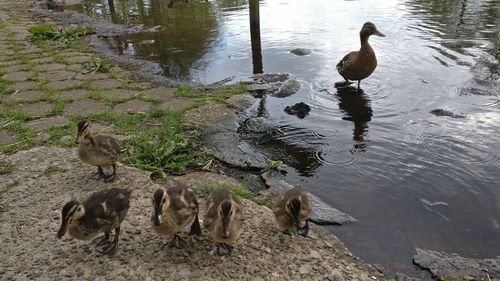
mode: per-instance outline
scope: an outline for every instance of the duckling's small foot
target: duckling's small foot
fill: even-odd
[[[305,225],[302,227],[298,227],[297,230],[298,234],[304,237],[307,237],[309,229],[309,225],[307,220],[306,219]]]
[[[176,235],[170,243],[170,246],[179,249],[184,248],[187,244],[187,242],[179,236]]]
[[[109,241],[110,237],[109,233],[110,232],[104,234],[104,235],[93,240],[92,243],[99,247],[102,246],[107,245],[111,242]]]
[[[114,174],[105,177],[104,182],[114,182],[114,181],[116,177],[117,176],[113,173]]]
[[[112,164],[113,169],[113,173],[105,178],[104,181],[105,182],[114,182],[114,181],[116,177],[116,164]]]
[[[221,256],[231,255],[233,248],[234,247],[230,245],[225,243],[219,243],[217,249],[217,253],[220,257]]]
[[[292,235],[291,231],[288,229],[286,229],[282,231],[283,234],[288,235]]]
[[[118,242],[114,241],[111,243],[103,249],[102,254],[106,254],[113,255],[116,253],[117,249],[117,243]]]
[[[101,178],[105,178],[107,177],[103,170],[100,166],[98,166],[98,170],[91,178],[91,179],[96,180],[100,180]]]

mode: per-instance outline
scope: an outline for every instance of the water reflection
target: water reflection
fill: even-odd
[[[354,147],[354,151],[365,151],[367,146],[365,138],[368,132],[368,122],[370,122],[373,114],[369,99],[362,89],[358,89],[354,87],[349,86],[345,87],[341,87],[337,88],[336,96],[339,102],[339,109],[344,112],[343,120],[353,121],[354,125],[353,133]]]

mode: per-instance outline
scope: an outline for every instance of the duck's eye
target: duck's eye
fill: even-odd
[[[77,210],[79,212],[81,212],[81,207],[78,207]]]

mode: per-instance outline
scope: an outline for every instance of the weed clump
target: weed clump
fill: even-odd
[[[95,33],[93,30],[85,27],[73,27],[65,30],[63,29],[57,29],[51,25],[46,24],[42,25],[33,26],[27,30],[32,34],[32,41],[54,41],[62,45],[66,46],[75,41],[80,37]]]

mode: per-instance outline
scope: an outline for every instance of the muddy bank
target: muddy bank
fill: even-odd
[[[39,147],[11,155],[0,155],[0,160],[8,161],[16,167],[13,172],[0,178],[2,196],[0,203],[4,208],[0,216],[2,226],[0,234],[1,245],[0,254],[4,258],[0,278],[5,280],[26,279],[48,280],[74,278],[92,280],[103,278],[113,280],[122,278],[126,280],[162,279],[177,280],[227,280],[231,279],[246,280],[383,280],[384,276],[374,268],[354,258],[337,238],[313,225],[310,237],[284,235],[277,228],[271,210],[244,199],[244,233],[235,244],[233,256],[223,258],[212,255],[213,244],[205,234],[200,238],[189,238],[187,248],[180,250],[168,248],[168,239],[156,236],[150,228],[151,198],[153,191],[161,186],[150,181],[148,172],[120,166],[117,181],[111,184],[89,180],[95,168],[83,165],[77,160],[75,149]],[[116,257],[102,256],[89,242],[74,240],[68,237],[58,240],[55,235],[60,223],[60,209],[64,203],[72,198],[83,198],[91,192],[110,187],[128,187],[133,189],[130,212],[122,225],[122,234]],[[237,183],[234,179],[210,173],[199,172],[175,178],[198,189],[202,183]],[[201,199],[202,211],[206,202]]]

